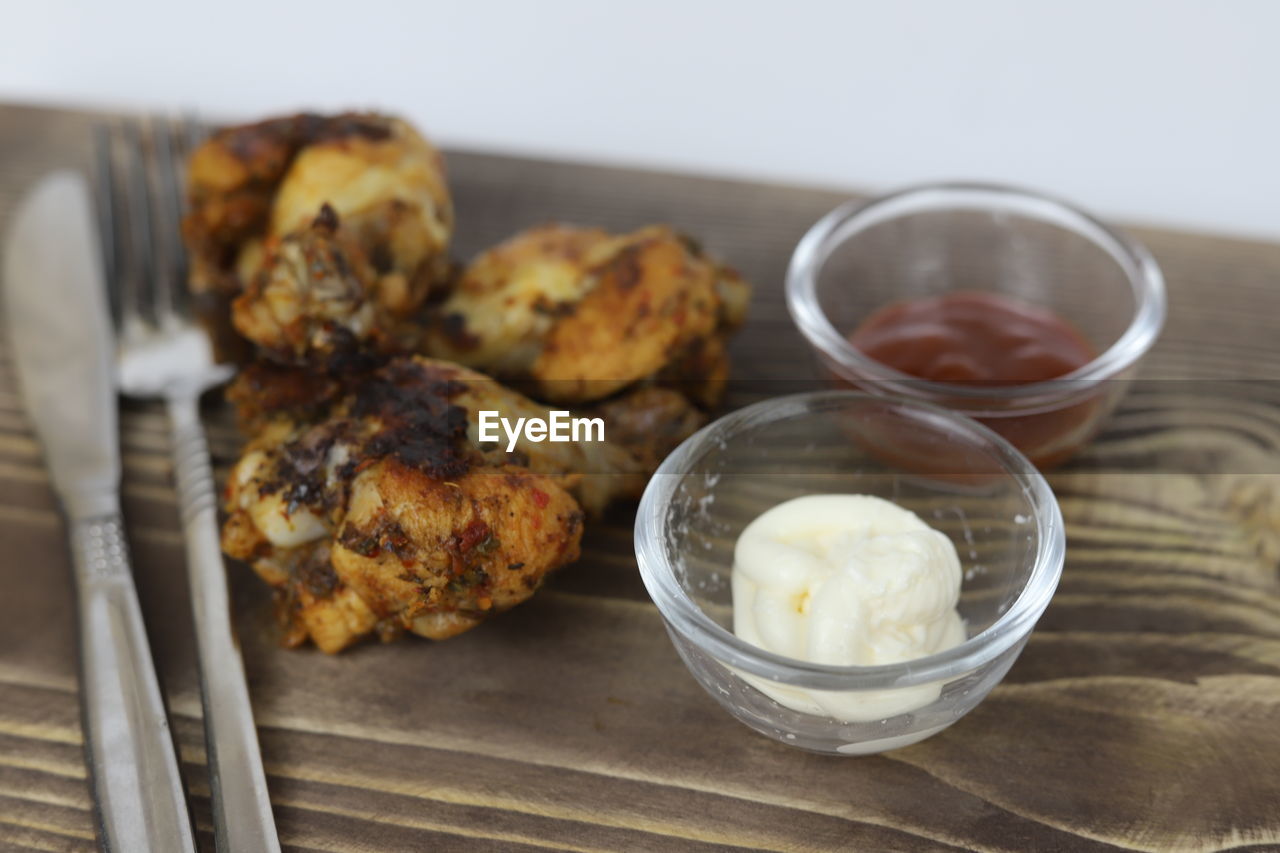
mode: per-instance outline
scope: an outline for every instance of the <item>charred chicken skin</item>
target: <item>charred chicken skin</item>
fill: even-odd
[[[649,379],[678,386],[698,402],[710,404],[718,398],[728,371],[725,338],[743,320],[750,288],[735,272],[707,258],[698,247],[666,226],[651,226],[629,234],[613,235],[599,229],[549,225],[528,230],[481,254],[462,273],[451,295],[440,307],[438,320],[427,332],[425,351],[505,378],[528,383],[534,397],[575,404],[602,399]]]
[[[233,324],[268,358],[293,363],[323,364],[334,355],[357,349],[386,350],[395,325],[414,313],[446,278],[453,214],[440,154],[402,120],[371,114],[347,114],[329,117],[306,114],[221,130],[195,150],[188,165],[190,212],[184,223],[195,291],[215,291],[233,299]]]
[[[336,652],[373,630],[388,636],[406,630],[436,639],[452,636],[529,597],[550,570],[577,558],[584,513],[556,476],[485,458],[468,439],[468,413],[456,400],[467,388],[448,371],[428,363],[398,359],[368,377],[358,393],[339,402],[327,417],[308,424],[279,419],[268,424],[248,445],[229,478],[222,546],[229,555],[248,561],[263,578],[279,589],[293,642],[309,638],[324,651]]]
[[[620,400],[613,403],[622,434],[632,443],[532,443],[522,438],[513,450],[479,443],[478,411],[495,410],[505,417],[546,417],[547,409],[467,368],[418,357],[396,359],[365,377],[351,393],[311,410],[310,419],[296,419],[280,411],[255,413],[256,433],[229,475],[222,546],[228,555],[248,562],[265,581],[276,586],[291,645],[311,640],[324,651],[336,652],[374,631],[387,639],[405,630],[435,639],[450,637],[529,597],[550,571],[577,558],[585,510],[598,513],[612,498],[638,495],[654,460],[684,435],[639,433],[634,424],[675,413],[691,432],[702,421],[676,393],[649,388],[627,409]],[[303,411],[291,397],[289,411]]]

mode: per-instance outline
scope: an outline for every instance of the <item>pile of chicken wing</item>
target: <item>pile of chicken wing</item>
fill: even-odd
[[[441,155],[403,120],[374,114],[304,115],[220,130],[196,149],[188,165],[189,213],[184,223],[193,290],[227,301],[233,329],[253,352],[228,390],[248,439],[227,483],[223,548],[274,587],[286,643],[337,652],[369,634],[388,640],[407,631],[437,640],[453,636],[532,596],[549,572],[577,558],[586,517],[599,515],[614,500],[636,499],[663,456],[704,423],[728,376],[726,338],[744,319],[750,287],[685,236],[659,224],[621,235],[594,228],[547,224],[516,235],[460,267],[448,255],[455,222]],[[604,441],[482,443],[478,413],[491,410],[508,419],[549,417],[547,404],[604,420]]]

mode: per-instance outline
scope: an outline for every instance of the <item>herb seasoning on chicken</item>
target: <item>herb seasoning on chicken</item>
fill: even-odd
[[[227,482],[222,545],[229,556],[246,561],[274,588],[288,646],[312,641],[325,652],[338,652],[366,635],[388,640],[408,632],[435,639],[451,637],[530,597],[551,571],[578,558],[584,517],[598,515],[613,501],[637,499],[662,458],[707,421],[701,407],[715,405],[727,377],[726,337],[743,319],[750,287],[668,226],[653,226],[625,235],[564,226],[533,228],[484,253],[458,277],[448,257],[454,217],[440,154],[405,121],[380,115],[351,113],[333,116],[299,115],[219,130],[193,153],[187,173],[192,207],[184,222],[194,292],[228,305],[231,323],[254,352],[226,392],[249,439]],[[528,423],[549,418],[551,410],[475,369],[604,422],[603,440],[547,442],[525,435],[509,445],[479,441],[481,411]]]
[[[584,515],[558,475],[487,458],[468,441],[468,412],[454,401],[470,390],[450,366],[399,359],[373,374],[354,395],[341,401],[328,416],[311,423],[275,419],[251,441],[230,475],[223,545],[229,555],[248,561],[265,580],[280,588],[294,643],[309,638],[325,651],[336,652],[386,622],[436,640],[452,636],[529,597],[549,571],[577,558]]]

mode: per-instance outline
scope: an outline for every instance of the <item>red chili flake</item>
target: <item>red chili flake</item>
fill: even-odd
[[[541,509],[548,507],[550,500],[550,496],[546,493],[539,489],[534,488],[531,490],[533,500],[536,506]]]
[[[490,529],[487,523],[480,519],[475,519],[464,528],[459,537],[459,551],[465,553],[490,536]]]

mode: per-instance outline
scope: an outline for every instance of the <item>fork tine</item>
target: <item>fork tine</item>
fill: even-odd
[[[152,236],[154,263],[155,301],[158,318],[162,325],[174,322],[186,309],[186,280],[185,257],[181,238],[182,196],[182,183],[179,173],[179,153],[175,153],[175,141],[180,139],[181,130],[170,122],[160,118],[153,118],[150,125],[153,156],[154,193],[153,198]]]
[[[115,165],[112,127],[105,123],[97,123],[93,129],[94,153],[94,178],[97,186],[96,199],[98,223],[103,265],[108,292],[108,299],[113,321],[118,328],[121,322],[122,300],[120,285],[122,274],[120,263],[123,252],[122,244],[124,237],[117,210],[118,190],[117,170]]]
[[[127,250],[121,284],[122,302],[122,324],[127,336],[138,323],[155,325],[156,317],[153,301],[153,275],[151,251],[152,216],[142,131],[136,120],[124,120],[121,130],[125,154],[124,185],[124,201],[127,238],[125,242]]]

